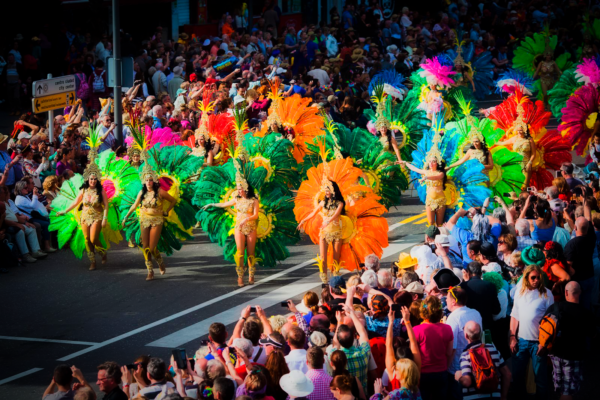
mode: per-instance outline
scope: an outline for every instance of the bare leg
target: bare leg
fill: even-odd
[[[151,252],[158,264],[161,275],[164,275],[166,271],[163,259],[157,247],[159,242],[162,229],[162,225],[150,228],[149,243],[149,247]]]
[[[320,277],[323,283],[327,283],[328,282],[327,275],[328,270],[327,261],[328,243],[325,239],[321,238],[319,243],[320,255],[322,259],[322,269],[320,272]]]
[[[246,244],[248,257],[249,279],[249,284],[254,284],[254,277],[256,269],[255,265],[257,260],[255,256],[255,251],[257,236],[256,230],[255,230],[246,236]]]
[[[96,266],[95,255],[95,248],[92,241],[90,239],[90,227],[87,225],[82,223],[81,225],[83,233],[85,240],[85,245],[87,253],[88,258],[90,262],[89,270],[95,270]]]
[[[150,227],[141,229],[141,237],[143,249],[143,254],[145,259],[145,263],[148,273],[146,280],[153,280],[154,276],[152,262],[152,255],[150,249]]]
[[[341,265],[339,264],[341,256],[341,252],[342,244],[340,239],[332,243],[333,257],[334,266],[333,264],[334,271],[333,269],[333,275],[335,276],[339,275],[339,269],[341,269]]]
[[[443,206],[435,211],[436,217],[436,226],[440,227],[441,226],[442,226],[444,222],[444,218],[446,209],[446,206]]]
[[[102,222],[97,220],[90,228],[90,240],[94,245],[96,249],[102,256],[102,264],[106,264],[106,249],[102,247],[100,240],[100,236],[102,229]]]
[[[426,212],[429,226],[430,225],[434,225],[435,223],[435,219],[436,215],[434,211],[432,210],[430,206],[426,206]]]
[[[244,259],[246,244],[246,237],[240,230],[236,228],[234,235],[236,244],[237,252],[234,257],[236,265],[236,270],[238,277],[238,287],[244,287],[243,278],[245,271],[245,264]]]

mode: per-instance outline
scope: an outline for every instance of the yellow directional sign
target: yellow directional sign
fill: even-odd
[[[71,105],[75,104],[77,99],[74,91],[70,91],[72,92],[61,93],[48,96],[40,97],[32,99],[32,107],[34,113],[40,113],[49,111],[57,109],[61,109]]]

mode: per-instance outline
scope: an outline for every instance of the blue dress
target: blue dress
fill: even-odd
[[[531,234],[532,239],[542,242],[552,241],[556,227],[554,220],[552,218],[552,226],[548,228],[542,229],[538,227],[533,220],[534,230]]]

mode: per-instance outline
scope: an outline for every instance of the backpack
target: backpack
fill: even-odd
[[[476,386],[478,393],[492,393],[498,390],[499,380],[499,375],[496,367],[491,357],[489,350],[483,344],[480,346],[469,350],[469,354],[472,366],[472,372],[475,379]]]
[[[93,83],[93,92],[96,93],[100,93],[105,91],[105,85],[103,77],[105,71],[101,71],[103,72],[99,75],[98,75],[94,73],[93,76],[94,76]]]
[[[84,74],[80,73],[79,73],[75,75],[79,80],[79,88],[76,93],[78,99],[86,100],[89,96],[89,84]]]
[[[557,339],[560,335],[560,325],[559,321],[560,317],[560,303],[557,303],[553,308],[546,313],[540,322],[539,331],[539,343],[547,353],[552,354],[554,346],[556,343]]]

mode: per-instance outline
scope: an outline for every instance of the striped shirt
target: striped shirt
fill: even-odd
[[[472,373],[472,368],[469,350],[483,345],[480,340],[475,342],[470,343],[462,353],[460,360],[460,367],[462,372],[462,376],[471,376],[471,379],[474,381],[474,377]],[[497,389],[497,390],[490,394],[491,393],[482,394],[478,393],[474,382],[472,386],[467,388],[463,386],[463,400],[468,400],[486,398],[501,398],[501,375]],[[493,362],[497,369],[501,368],[504,364],[504,361],[500,354],[493,344],[487,342],[484,346],[488,349]],[[499,371],[497,371],[498,375]]]

